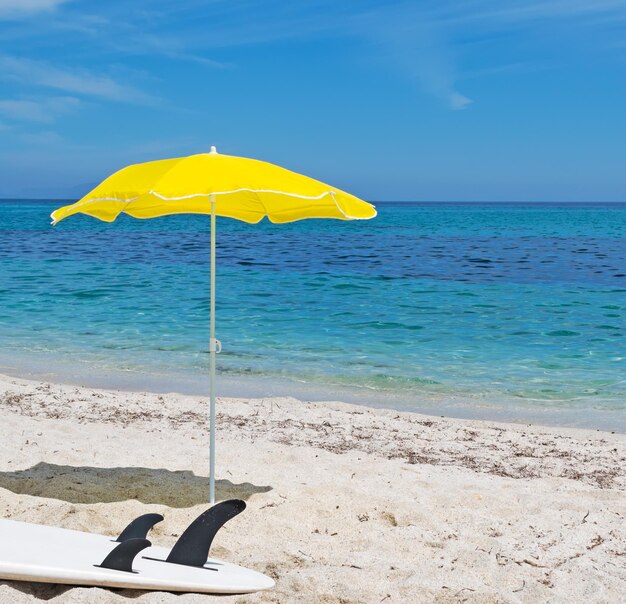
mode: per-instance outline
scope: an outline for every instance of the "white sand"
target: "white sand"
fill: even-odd
[[[626,438],[619,434],[443,419],[334,403],[312,404],[284,398],[259,400],[219,400],[218,498],[245,498],[249,508],[220,531],[211,554],[270,574],[278,580],[275,590],[254,595],[225,597],[138,592],[0,581],[0,601],[15,603],[51,599],[55,602],[223,602],[409,603],[428,602],[623,602],[626,591]],[[154,510],[166,517],[149,535],[156,542],[166,545],[207,505],[207,456],[206,401],[196,397],[100,391],[0,377],[0,515],[4,517],[114,535],[134,516]]]

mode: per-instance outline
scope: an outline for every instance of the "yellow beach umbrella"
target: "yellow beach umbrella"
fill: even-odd
[[[77,213],[83,213],[108,222],[114,221],[121,212],[142,219],[182,213],[206,214],[211,216],[210,359],[210,474],[209,497],[212,504],[215,499],[215,356],[221,349],[221,344],[215,337],[215,256],[216,216],[228,217],[251,223],[259,223],[265,216],[273,223],[285,223],[308,218],[330,218],[344,220],[361,220],[376,217],[375,207],[350,194],[308,177],[262,161],[219,154],[213,146],[210,152],[178,158],[155,161],[128,166],[110,176],[78,202],[55,210],[51,216],[54,224]]]

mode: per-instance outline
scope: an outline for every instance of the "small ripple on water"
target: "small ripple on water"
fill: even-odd
[[[570,337],[582,335],[578,332],[569,330],[553,330],[555,331],[550,331],[545,334],[552,337]]]

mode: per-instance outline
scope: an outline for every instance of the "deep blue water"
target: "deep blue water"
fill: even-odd
[[[218,336],[225,348],[219,359],[219,371],[236,381],[239,376],[298,381],[312,387],[365,389],[369,398],[392,401],[403,408],[424,409],[423,401],[463,400],[464,408],[492,406],[519,420],[545,409],[576,413],[580,418],[605,415],[612,422],[626,414],[626,204],[396,204],[378,204],[379,216],[370,222],[306,221],[284,225],[251,225],[218,218]],[[30,363],[68,373],[156,376],[181,382],[203,376],[208,364],[209,222],[206,216],[179,216],[140,221],[123,216],[111,225],[77,215],[51,228],[48,213],[61,203],[0,200],[0,370],[16,371]]]

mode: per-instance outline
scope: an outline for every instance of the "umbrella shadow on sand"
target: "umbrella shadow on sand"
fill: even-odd
[[[0,472],[0,487],[18,494],[57,499],[76,504],[110,503],[134,499],[146,504],[157,504],[175,508],[186,508],[208,502],[208,479],[185,470],[175,471],[161,468],[127,467],[103,468],[99,467],[58,465],[41,462],[27,469],[9,472]],[[258,486],[251,483],[236,484],[228,480],[217,480],[216,485],[217,500],[234,498],[246,500],[252,495],[272,491],[272,486]]]

